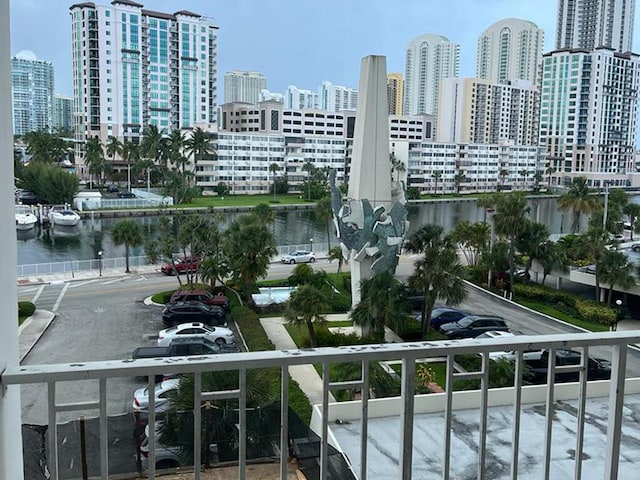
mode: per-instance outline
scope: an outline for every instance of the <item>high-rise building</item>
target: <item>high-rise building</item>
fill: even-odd
[[[478,38],[477,47],[477,67],[476,74],[477,78],[486,79],[493,83],[502,83],[515,80],[527,80],[536,85],[538,69],[541,61],[544,42],[544,32],[533,23],[529,21],[513,18],[509,18],[497,22],[492,25]]]
[[[52,130],[52,115],[54,84],[54,69],[52,63],[38,59],[32,51],[21,51],[11,59],[12,102],[13,110],[13,135],[24,135],[31,131]]]
[[[440,90],[440,106],[437,121],[437,141],[448,143],[498,144],[506,141],[513,145],[537,146],[539,142],[538,136],[539,114],[539,97],[537,88],[527,81],[515,81],[508,84],[494,83],[487,80],[474,78],[450,78],[442,80]]]
[[[53,129],[56,130],[62,129],[72,131],[74,127],[73,104],[73,98],[59,94],[54,94],[53,99],[52,118],[53,116],[52,125]]]
[[[412,115],[424,113],[436,115],[437,112],[440,79],[459,76],[459,44],[451,42],[448,38],[438,35],[427,34],[418,37],[411,42],[407,48],[404,90],[404,101],[403,114]]]
[[[389,115],[402,115],[403,108],[403,78],[401,73],[389,73],[387,76],[387,91],[389,110]]]
[[[319,93],[310,90],[300,89],[293,85],[289,85],[284,95],[284,104],[285,108],[300,109],[314,109],[319,107]]]
[[[637,127],[638,93],[640,86],[640,56],[629,52],[624,53],[616,52],[608,48],[598,48],[592,51],[580,50],[560,50],[543,54],[540,121],[540,140],[547,152],[547,162],[557,170],[556,178],[567,183],[572,177],[582,176],[587,178],[591,186],[602,187],[606,182],[619,186],[625,186],[629,180],[628,175],[633,172],[636,131]]]
[[[104,143],[110,135],[136,142],[147,125],[154,125],[166,132],[198,125],[206,128],[216,124],[217,106],[217,28],[208,19],[199,14],[184,10],[171,14],[144,9],[143,5],[129,0],[115,0],[105,7],[91,2],[78,3],[71,6],[75,130],[76,140],[82,142],[95,135]]]
[[[237,102],[244,102],[256,105],[260,100],[260,92],[267,89],[267,79],[262,73],[253,71],[231,71],[224,74],[224,103]]]
[[[284,95],[280,93],[272,92],[268,90],[264,89],[265,90],[261,90],[260,95],[259,102],[274,101],[279,102],[283,102],[284,100]]]
[[[632,52],[635,0],[559,0],[558,7],[556,35],[556,49],[568,48],[593,50],[598,47],[608,47],[620,52]]]
[[[337,112],[341,110],[357,110],[358,94],[358,89],[335,85],[328,81],[323,81],[319,90],[319,108],[331,112]]]

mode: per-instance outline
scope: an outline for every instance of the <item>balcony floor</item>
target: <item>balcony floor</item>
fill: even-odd
[[[416,414],[415,419],[413,449],[413,479],[430,479],[442,475],[444,414]],[[368,478],[397,478],[400,437],[400,417],[369,418]],[[453,419],[453,430],[451,444],[451,479],[477,479],[477,459],[480,410],[456,410]],[[603,466],[605,462],[606,437],[609,406],[608,397],[588,398],[586,405],[582,479],[604,479]],[[523,404],[521,419],[519,479],[538,479],[544,477],[544,440],[545,404]],[[488,411],[486,478],[497,479],[510,479],[512,407],[491,407]],[[575,445],[577,402],[556,402],[552,442],[551,478],[573,478]],[[640,394],[625,395],[624,421],[622,431],[619,478],[636,478],[640,467],[640,458],[637,454],[640,448]],[[339,445],[352,463],[356,473],[360,472],[360,421],[352,421],[342,424],[330,424],[330,428]]]

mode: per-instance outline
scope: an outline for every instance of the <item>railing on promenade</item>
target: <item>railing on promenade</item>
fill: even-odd
[[[549,349],[549,372],[577,374],[579,379],[574,390],[577,403],[575,444],[564,448],[575,448],[575,478],[580,478],[582,463],[587,457],[583,452],[586,416],[588,353],[606,348],[612,360],[611,380],[600,383],[608,394],[608,417],[603,478],[617,480],[625,397],[628,345],[640,343],[640,332],[519,336],[502,339],[396,343],[351,347],[243,353],[184,358],[109,361],[50,365],[10,365],[0,376],[2,387],[37,383],[47,385],[49,430],[48,445],[49,471],[53,480],[59,479],[56,412],[98,410],[100,421],[100,475],[103,480],[109,478],[108,463],[109,447],[107,433],[107,382],[112,378],[148,376],[148,391],[155,391],[154,375],[194,373],[194,425],[201,425],[202,417],[201,406],[218,399],[237,399],[239,404],[238,423],[239,479],[245,479],[247,444],[247,371],[275,366],[281,370],[280,480],[287,478],[289,428],[286,409],[289,401],[288,368],[297,365],[321,365],[323,374],[321,384],[323,401],[318,407],[322,420],[316,431],[320,437],[320,479],[327,479],[331,414],[329,391],[358,388],[362,393],[358,411],[360,415],[360,479],[366,479],[367,461],[369,403],[369,362],[401,360],[401,395],[399,403],[400,439],[396,454],[400,461],[396,478],[412,479],[414,416],[420,411],[420,402],[424,397],[440,396],[444,421],[442,458],[438,467],[444,479],[450,477],[452,449],[452,421],[455,408],[453,382],[457,380],[479,379],[478,403],[475,407],[480,418],[477,457],[477,478],[488,478],[487,464],[488,409],[492,404],[489,383],[489,352],[511,350],[515,356],[515,378],[510,402],[513,407],[510,478],[518,478],[520,431],[520,417],[523,406],[535,392],[545,400],[545,421],[538,424],[545,437],[542,462],[546,478],[550,478],[554,404],[566,391],[555,384],[555,375],[548,375],[547,384],[540,386],[523,386],[524,350]],[[417,361],[441,357],[446,364],[446,384],[444,393],[415,396]],[[98,399],[79,399],[78,403],[62,404],[56,402],[56,389],[59,383],[78,380],[99,382]],[[238,387],[232,390],[209,392],[202,391],[202,373],[212,371],[238,371]],[[359,362],[362,374],[359,380],[347,382],[332,382],[328,374],[331,364]],[[156,419],[154,395],[149,395],[149,463],[148,478],[155,478]],[[479,371],[459,373],[454,370],[454,357],[463,354],[479,354],[482,360]],[[554,350],[567,348],[579,350],[582,354],[580,365],[556,366]],[[201,479],[201,451],[194,447],[194,479]],[[201,445],[201,428],[193,428],[193,445]]]

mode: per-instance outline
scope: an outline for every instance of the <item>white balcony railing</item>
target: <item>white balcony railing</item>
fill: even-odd
[[[154,390],[154,375],[194,373],[194,406],[213,399],[236,398],[239,402],[239,479],[246,478],[246,374],[248,370],[275,366],[281,369],[281,389],[280,478],[286,479],[288,459],[288,370],[291,366],[313,364],[322,365],[322,404],[317,406],[313,422],[320,439],[320,478],[327,479],[329,443],[335,437],[329,432],[341,404],[329,404],[330,391],[358,388],[363,396],[356,403],[361,427],[358,477],[365,480],[369,463],[368,446],[372,440],[367,433],[368,423],[382,407],[369,400],[369,362],[400,360],[402,367],[401,376],[402,396],[393,402],[399,407],[396,414],[385,411],[385,415],[400,417],[400,440],[396,446],[399,463],[396,478],[411,479],[413,466],[414,417],[421,411],[424,397],[439,399],[439,413],[444,419],[442,456],[437,470],[442,472],[441,478],[450,478],[452,455],[452,417],[458,408],[476,408],[480,419],[476,467],[478,478],[487,478],[487,411],[493,405],[508,403],[514,407],[511,437],[510,478],[518,478],[520,444],[522,437],[520,418],[523,404],[544,399],[545,423],[538,424],[544,438],[543,456],[539,459],[545,478],[551,478],[554,406],[557,401],[573,394],[577,403],[577,426],[574,439],[575,457],[574,478],[582,478],[582,466],[585,425],[585,403],[588,396],[600,394],[608,404],[608,423],[605,452],[601,467],[604,475],[596,477],[615,480],[618,476],[626,386],[630,393],[638,393],[637,383],[626,378],[628,355],[637,355],[630,347],[640,341],[640,331],[561,335],[509,337],[507,342],[501,339],[401,343],[306,350],[274,351],[229,354],[203,357],[95,362],[76,364],[28,365],[9,368],[0,377],[3,386],[40,383],[47,385],[48,407],[48,425],[49,471],[53,480],[59,479],[56,415],[59,411],[99,411],[100,433],[100,474],[102,479],[109,479],[107,431],[107,385],[110,378],[148,376],[150,392]],[[569,366],[555,366],[555,355],[549,355],[548,369],[557,373],[575,372],[580,376],[570,391],[555,383],[553,374],[544,386],[523,386],[524,363],[521,353],[534,349],[563,349],[570,348],[582,351],[582,364]],[[511,350],[515,352],[515,386],[497,397],[489,386],[489,351]],[[415,396],[416,362],[431,358],[442,358],[446,365],[445,393]],[[56,402],[56,390],[62,381],[98,381],[99,393],[96,399],[82,399],[76,403],[61,404]],[[238,371],[240,381],[237,389],[221,392],[202,392],[201,373],[209,371]],[[599,389],[587,382],[586,360],[590,354],[608,355],[612,361],[611,380],[597,382]],[[333,382],[327,377],[330,364],[358,361],[362,367],[362,379],[350,382]],[[482,357],[480,371],[459,373],[454,370],[454,356],[476,353]],[[469,392],[453,392],[453,380],[480,379],[481,388],[473,394],[478,403],[469,403]],[[148,478],[155,478],[155,428],[149,428],[150,445]],[[200,479],[201,451],[196,447],[193,460],[195,466],[193,478]],[[154,398],[150,395],[149,424],[155,424]],[[193,412],[194,424],[201,425],[201,409],[196,407]],[[194,428],[194,445],[201,445],[201,429]],[[462,401],[456,397],[465,395],[468,400]]]

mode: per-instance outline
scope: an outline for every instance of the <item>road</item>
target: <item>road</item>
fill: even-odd
[[[134,274],[111,278],[97,278],[83,281],[19,287],[19,299],[33,301],[38,308],[57,312],[57,317],[22,364],[69,363],[130,358],[131,351],[137,346],[154,343],[154,337],[162,327],[160,307],[144,304],[144,299],[157,292],[176,288],[178,284],[176,278],[153,273],[142,275]],[[574,328],[520,308],[470,287],[469,296],[460,307],[475,313],[490,313],[504,317],[514,332],[525,334],[541,334],[575,332]],[[143,385],[143,380],[132,378],[109,379],[107,388],[108,413],[112,415],[130,411],[133,391]],[[23,423],[46,424],[46,387],[42,385],[22,386]],[[57,402],[78,402],[98,399],[98,381],[79,381],[59,384],[57,391]],[[272,263],[268,278],[286,278],[295,266]],[[413,257],[402,257],[397,273],[398,278],[405,279],[412,271]],[[632,350],[629,358],[628,375],[640,376],[640,354]],[[319,260],[313,267],[336,272],[337,264]],[[58,413],[58,421],[73,420],[77,413]],[[608,357],[605,349],[593,349],[594,356]]]

